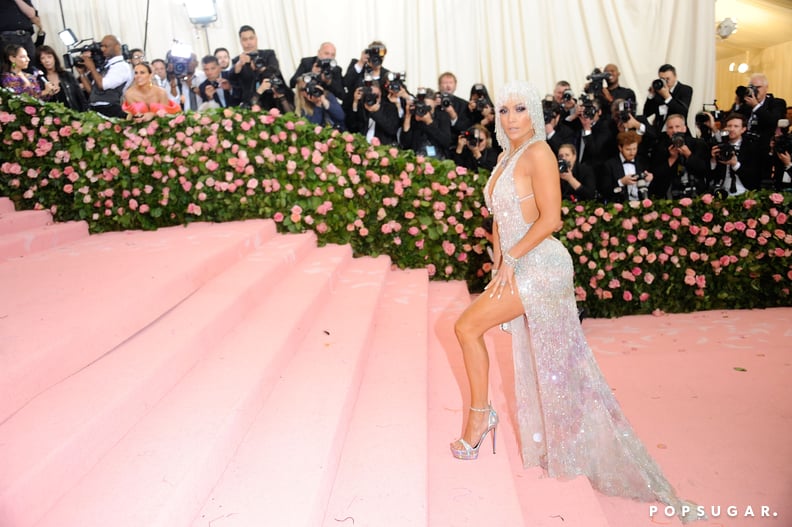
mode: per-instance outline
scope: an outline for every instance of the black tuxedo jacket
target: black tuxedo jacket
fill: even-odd
[[[643,116],[647,119],[654,115],[654,120],[653,125],[658,131],[662,130],[665,120],[669,115],[680,114],[687,118],[692,98],[693,88],[678,81],[671,95],[671,99],[667,105],[668,107],[667,112],[664,116],[660,114],[660,109],[665,103],[656,93],[654,97],[647,98],[644,108]]]
[[[342,70],[338,65],[331,69],[331,76],[329,84],[322,81],[323,88],[335,95],[339,101],[343,101],[345,95],[345,91],[343,81]],[[297,81],[300,76],[313,71],[313,67],[317,56],[302,58],[296,71],[291,78],[289,84],[292,89],[295,88]]]
[[[352,93],[357,87],[362,85],[367,70],[365,66],[359,74],[354,67],[359,59],[352,59],[343,78],[343,83],[348,95]],[[389,71],[384,66],[380,68],[380,70],[378,82],[384,94],[385,92],[385,85]]]
[[[381,144],[392,145],[398,145],[398,140],[397,135],[401,122],[396,105],[391,102],[386,98],[382,98],[379,110],[375,112],[368,112],[361,100],[358,105],[357,111],[353,111],[352,99],[348,96],[343,107],[345,114],[345,118],[347,130],[351,132],[366,135],[370,117],[375,123],[374,135],[380,140]]]
[[[597,172],[604,162],[618,151],[615,138],[610,129],[609,120],[600,118],[592,125],[591,134],[584,136],[582,126],[579,120],[575,120],[572,124],[574,132],[574,143],[578,152],[578,163],[585,163]]]
[[[249,63],[245,65],[238,74],[235,71],[236,64],[239,60],[239,55],[233,59],[231,68],[228,78],[242,102],[249,102],[256,89],[256,84],[259,75]],[[270,49],[264,50],[257,50],[259,59],[263,61],[267,75],[276,75],[282,79],[278,60],[274,51]]]
[[[762,175],[760,168],[766,155],[760,150],[758,141],[750,139],[743,135],[737,156],[741,167],[736,172],[739,179],[747,190],[755,190],[759,188],[762,180]],[[710,170],[710,176],[711,184],[715,186],[720,186],[725,183],[726,171],[726,165],[722,163],[716,162],[715,168]]]
[[[557,157],[559,148],[564,144],[575,144],[575,133],[569,126],[565,126],[560,124],[555,127],[554,134],[546,140]]]
[[[573,189],[571,185],[566,181],[561,178],[561,184],[562,198],[566,200],[576,201],[591,200],[595,199],[597,188],[597,182],[595,173],[592,168],[584,164],[576,163],[571,171],[573,175],[582,185],[577,189]]]
[[[427,145],[431,145],[435,147],[436,157],[445,158],[448,149],[451,145],[452,137],[450,118],[446,112],[438,108],[436,108],[432,115],[433,119],[432,123],[428,125],[426,123],[417,120],[414,114],[411,117],[410,130],[406,132],[403,129],[399,137],[401,148],[410,149],[418,153],[425,154]]]
[[[599,174],[598,183],[600,199],[607,203],[610,202],[620,202],[626,200],[627,196],[627,188],[619,185],[619,180],[625,176],[624,168],[620,154],[607,159],[603,165]],[[648,169],[649,165],[645,159],[636,157],[635,161],[636,171],[636,175]],[[654,183],[654,178],[649,187],[649,195],[657,196],[652,187]]]
[[[681,190],[684,186],[681,179],[682,174],[686,171],[690,180],[695,184],[696,189],[701,193],[705,190],[707,178],[710,171],[710,153],[711,149],[704,141],[689,136],[685,137],[685,144],[691,150],[691,154],[687,159],[681,154],[673,164],[669,166],[669,149],[671,141],[667,134],[662,134],[653,152],[651,160],[651,171],[654,177],[652,184],[657,194],[671,198],[671,190]]]

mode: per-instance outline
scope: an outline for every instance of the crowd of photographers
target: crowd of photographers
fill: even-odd
[[[91,109],[113,118],[129,115],[123,99],[135,82],[159,87],[180,110],[201,110],[208,107],[257,107],[297,113],[312,122],[365,135],[367,139],[412,150],[429,157],[450,160],[473,171],[494,169],[500,150],[494,138],[495,110],[486,86],[474,83],[467,99],[457,96],[457,79],[451,71],[440,74],[436,89],[423,86],[409,92],[404,74],[391,71],[384,66],[387,50],[383,42],[373,41],[341,72],[333,43],[322,43],[315,56],[303,58],[288,82],[283,75],[275,51],[259,48],[255,29],[246,25],[239,29],[240,54],[232,59],[227,47],[199,60],[195,54],[172,48],[164,58],[147,62],[141,49],[128,50],[112,35],[105,36],[100,42],[74,47],[64,57],[65,69],[50,46],[37,47],[36,61],[23,73],[25,48],[9,46],[4,51],[3,86],[21,85],[23,91],[82,110]],[[661,65],[642,102],[632,89],[621,86],[618,66],[609,64],[588,74],[582,93],[575,93],[570,83],[561,80],[543,102],[547,141],[558,157],[561,188],[565,199],[609,202],[635,199],[692,197],[707,192],[726,196],[760,188],[792,189],[789,126],[790,110],[784,101],[768,93],[768,79],[762,74],[753,75],[748,86],[737,87],[733,106],[726,113],[709,104],[695,114],[695,131],[686,127],[694,88],[679,82],[673,65]]]
[[[594,199],[606,202],[653,198],[678,198],[710,193],[721,196],[738,195],[748,190],[767,188],[782,190],[792,189],[790,153],[792,149],[789,120],[792,115],[792,108],[768,92],[768,80],[764,74],[752,74],[749,85],[737,87],[734,103],[728,111],[722,112],[713,103],[694,113],[695,131],[687,128],[693,89],[679,81],[673,65],[665,64],[658,69],[658,78],[651,82],[641,112],[634,91],[619,85],[619,67],[609,63],[603,70],[595,69],[587,78],[583,93],[576,95],[568,82],[560,81],[543,103],[548,142],[559,157],[559,169],[564,197],[573,201]]]

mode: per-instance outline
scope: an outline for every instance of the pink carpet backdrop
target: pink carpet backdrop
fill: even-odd
[[[56,104],[44,104],[0,90],[0,194],[12,198],[19,209],[49,209],[58,221],[86,220],[93,232],[132,229],[150,229],[199,221],[219,222],[252,218],[273,218],[283,232],[315,231],[320,243],[350,244],[357,255],[388,255],[399,268],[426,268],[433,279],[466,279],[473,291],[481,288],[491,271],[482,221],[488,214],[481,193],[488,174],[472,174],[446,161],[441,162],[392,147],[367,144],[362,136],[314,126],[295,116],[240,109],[222,109],[158,118],[144,125],[103,119],[92,113],[78,114]],[[681,312],[721,308],[753,308],[792,305],[792,235],[788,229],[792,195],[763,191],[719,201],[708,195],[692,200],[642,202],[631,205],[565,204],[564,225],[558,235],[572,253],[576,268],[576,295],[591,316],[608,317],[642,313]]]

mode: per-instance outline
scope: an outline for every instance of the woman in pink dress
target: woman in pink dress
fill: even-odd
[[[128,118],[137,121],[148,121],[159,115],[170,114],[182,112],[180,106],[170,99],[166,91],[152,82],[152,68],[147,62],[141,62],[134,67],[134,78],[133,83],[124,94],[123,110],[127,112]]]

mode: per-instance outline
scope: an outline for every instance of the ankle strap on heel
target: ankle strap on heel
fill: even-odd
[[[483,413],[491,411],[490,410],[490,408],[481,409],[470,406],[469,408],[470,410]]]

